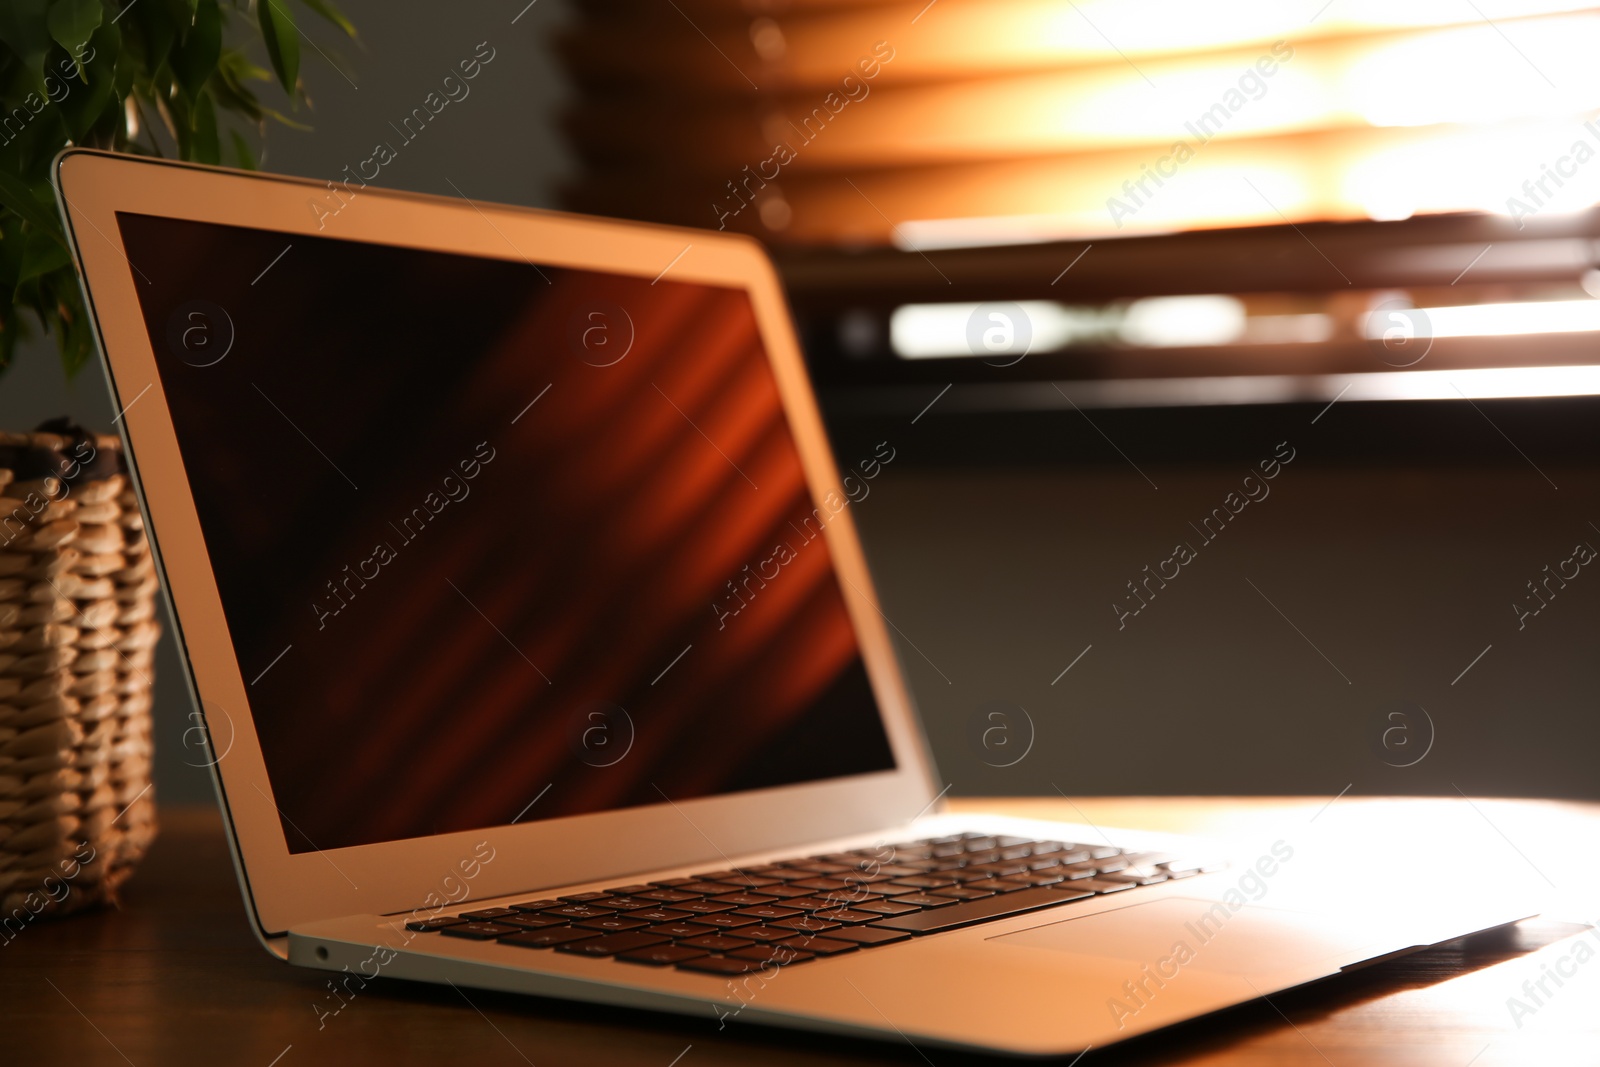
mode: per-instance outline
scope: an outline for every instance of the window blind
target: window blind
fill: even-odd
[[[564,192],[568,206],[579,210],[753,233],[779,245],[896,245],[917,249],[1327,219],[1390,219],[1457,210],[1488,210],[1520,218],[1579,210],[1600,200],[1600,82],[1591,71],[1600,47],[1600,8],[1557,0],[1291,0],[1247,0],[1218,4],[1171,0],[579,0],[558,46],[576,93],[563,121],[581,167]]]

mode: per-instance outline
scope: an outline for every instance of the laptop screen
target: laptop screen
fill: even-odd
[[[890,770],[894,760],[848,616],[823,531],[894,452],[840,459],[855,475],[816,502],[809,492],[745,290],[630,276],[122,213],[118,219],[289,850],[330,849]],[[245,709],[207,706],[214,736]]]

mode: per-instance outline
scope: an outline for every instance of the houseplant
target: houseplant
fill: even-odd
[[[0,210],[0,372],[9,364],[19,339],[34,325],[54,335],[65,373],[71,377],[88,359],[93,343],[50,185],[50,161],[64,146],[75,145],[255,168],[253,144],[269,121],[295,123],[260,100],[251,85],[271,78],[235,41],[256,27],[277,80],[294,108],[307,102],[299,74],[302,33],[288,6],[291,0],[253,0],[249,6],[212,0],[2,0],[0,8]],[[305,7],[353,38],[354,28],[328,0],[299,0]]]
[[[58,419],[31,433],[0,433],[0,943],[17,936],[36,917],[111,901],[155,834],[155,816],[150,787],[150,666],[156,637],[154,570],[116,437],[89,434]],[[276,79],[293,111],[309,104],[299,76],[302,30],[284,0],[0,0],[0,375],[9,366],[21,340],[36,331],[53,335],[64,373],[70,378],[88,361],[94,343],[50,183],[52,158],[69,144],[252,168],[267,121],[297,124],[259,99],[251,86]],[[355,30],[328,0],[298,0],[303,7],[353,39]],[[259,36],[272,72],[253,63],[244,49]]]

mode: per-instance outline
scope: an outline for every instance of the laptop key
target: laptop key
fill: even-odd
[[[917,894],[895,897],[894,902],[898,904],[909,905],[920,909],[935,908],[953,905],[957,901],[948,897],[936,897],[931,895]]]
[[[744,873],[761,877],[782,880],[793,876],[788,873],[790,869],[774,863],[773,865],[761,865],[743,869]]]
[[[851,883],[839,879],[822,877],[812,878],[794,881],[787,884],[795,887],[816,890],[837,890],[850,888]]]
[[[956,900],[972,900],[992,896],[991,892],[984,890],[973,889],[969,887],[952,887],[930,890],[929,895],[934,896],[945,897]]]
[[[1045,887],[1045,891],[1054,891],[1058,892],[1067,891],[1091,892],[1103,894],[1128,890],[1136,887],[1130,882],[1117,882],[1095,878],[1059,884],[1055,886]]]
[[[816,958],[812,952],[779,944],[754,945],[748,948],[735,950],[727,955],[733,958],[752,960],[762,963],[771,963],[783,966],[810,960]]]
[[[518,927],[504,924],[470,921],[442,928],[439,932],[449,936],[475,940],[490,940],[510,934],[518,932]]]
[[[1038,887],[962,903],[950,908],[936,909],[882,920],[869,927],[919,934],[935,933],[1068,902],[1090,898],[1094,894],[1082,890],[1052,887]]]
[[[498,939],[498,943],[520,947],[537,949],[550,948],[566,942],[592,938],[597,936],[593,931],[576,929],[571,927],[561,927],[541,930],[524,930]]]
[[[814,913],[811,918],[827,922],[854,925],[869,922],[884,916],[867,911],[845,908]]]
[[[896,878],[904,876],[914,876],[921,873],[920,869],[908,866],[903,866],[896,863],[888,863],[868,866],[863,868],[863,873],[887,876],[891,878]]]
[[[723,956],[705,956],[677,963],[676,969],[721,975],[740,975],[759,970],[767,965],[757,961]]]
[[[897,901],[872,901],[855,905],[854,911],[866,913],[872,913],[882,916],[894,916],[922,910],[917,906]]]
[[[709,955],[704,950],[690,948],[680,945],[662,944],[656,946],[616,953],[614,959],[653,966],[667,966]]]
[[[749,947],[754,943],[748,940],[716,933],[684,940],[679,943],[691,948],[701,949],[712,952],[727,952],[740,948]]]
[[[880,899],[880,895],[875,891],[869,891],[863,887],[858,887],[845,890],[815,891],[815,898],[828,901],[843,906],[851,906],[866,901]]]
[[[789,918],[803,913],[801,910],[789,907],[774,905],[762,905],[740,909],[730,914],[762,920]]]
[[[1126,882],[1135,886],[1143,886],[1155,884],[1165,881],[1170,877],[1165,871],[1153,868],[1137,868],[1131,867],[1123,871],[1114,873],[1107,873],[1100,876],[1100,880],[1115,882]]]
[[[716,879],[720,883],[742,889],[758,889],[769,886],[782,884],[782,880],[771,877],[765,877],[745,872],[738,872],[733,876]]]
[[[581,903],[603,899],[611,894],[600,892],[586,892],[582,893],[560,896],[560,900],[567,903]]]
[[[655,901],[634,899],[625,897],[611,897],[595,902],[596,906],[618,911],[626,911],[638,909],[644,909],[655,906],[659,902]]]
[[[714,901],[733,905],[737,907],[745,907],[773,903],[777,898],[749,893],[728,893],[708,898]]]
[[[819,897],[809,897],[805,898],[795,898],[784,900],[781,906],[793,909],[810,912],[826,910],[842,906],[840,902]]]
[[[897,876],[886,872],[872,872],[860,871],[837,876],[851,886],[862,885],[873,885],[889,881]],[[918,872],[908,871],[904,873],[914,875]]]
[[[814,916],[802,916],[777,921],[767,924],[777,927],[804,933],[838,929],[840,924],[821,919]]]
[[[1020,862],[1001,862],[1000,861],[973,866],[968,868],[983,871],[990,877],[1001,878],[1024,873],[1029,870],[1028,864]]]
[[[586,940],[571,941],[555,946],[558,952],[592,956],[610,956],[622,951],[629,951],[666,944],[668,939],[642,932],[635,931],[611,934]]]
[[[811,895],[814,891],[785,885],[778,885],[764,888],[760,892],[766,896],[783,900]]]
[[[407,930],[422,932],[436,932],[450,926],[459,925],[469,920],[452,917],[440,917],[436,918],[410,921],[404,925]]]
[[[672,922],[659,924],[650,928],[651,932],[664,936],[676,939],[689,938],[714,933],[716,928],[693,922]]]
[[[519,914],[516,909],[509,907],[495,907],[462,913],[461,918],[480,921],[490,921]]]
[[[651,908],[653,909],[638,910],[627,913],[628,918],[640,920],[651,923],[671,922],[689,918],[692,913],[669,908]]]
[[[733,910],[734,905],[705,900],[695,900],[675,903],[675,907],[679,910],[697,914],[709,914]]]
[[[862,947],[859,943],[827,937],[794,937],[777,943],[783,946],[824,956],[829,956],[857,950]]]
[[[678,891],[694,894],[698,896],[711,896],[718,895],[732,891],[730,887],[722,884],[708,881],[697,881],[677,887]]]
[[[891,884],[919,889],[935,889],[949,887],[956,884],[955,879],[940,875],[918,875],[898,878],[894,879]]]
[[[1028,875],[1017,876],[1017,880],[1033,886],[1054,884],[1067,880],[1062,872],[1053,870],[1032,871]]]
[[[509,916],[496,921],[500,924],[513,926],[519,929],[534,930],[555,927],[563,927],[569,925],[569,920],[561,917],[535,914],[520,914],[515,916]]]
[[[577,928],[593,930],[599,932],[618,932],[638,930],[651,924],[640,920],[620,915],[613,915],[595,919],[583,920],[573,924]]]
[[[1014,892],[1028,887],[1025,882],[1017,882],[1006,879],[987,879],[981,881],[966,883],[966,887],[973,890],[981,890],[1001,894]]]
[[[895,943],[909,939],[911,935],[900,931],[876,928],[868,926],[858,926],[829,931],[825,939],[851,942],[863,947],[874,947],[879,945]]]
[[[626,897],[632,896],[637,893],[649,891],[657,887],[642,883],[608,888],[605,892],[612,895]]]
[[[738,930],[737,937],[766,943],[780,941],[793,938],[796,936],[792,930],[763,926],[743,927]]]
[[[566,917],[572,919],[584,919],[601,917],[615,913],[612,909],[600,907],[586,903],[572,903],[557,908],[547,909],[543,914]]]
[[[719,929],[731,929],[761,923],[761,919],[742,915],[732,912],[696,916],[695,922]]]
[[[699,894],[678,889],[655,889],[642,891],[636,894],[634,898],[661,903],[675,903],[699,898]]]
[[[806,863],[803,867],[799,867],[795,869],[806,869],[818,874],[828,875],[847,873],[855,869],[853,862],[841,863],[819,859]]]
[[[548,909],[561,906],[563,902],[552,898],[528,901],[510,905],[515,910],[521,912],[542,912]]]

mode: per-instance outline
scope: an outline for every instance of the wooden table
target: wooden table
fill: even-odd
[[[699,1067],[714,1064],[971,1064],[978,1058],[894,1043],[857,1042],[736,1025],[719,1033],[711,1020],[630,1012],[379,979],[319,1029],[315,1005],[324,1005],[326,975],[289,967],[268,956],[249,935],[217,814],[209,809],[165,810],[162,837],[129,888],[123,910],[31,925],[0,951],[0,1063],[32,1066],[236,1064],[258,1067],[322,1064],[621,1065]],[[1084,1057],[1083,1067],[1112,1064],[1438,1064],[1450,1067],[1600,1061],[1600,959],[1575,961],[1575,947],[1594,938],[1571,924],[1541,918],[1277,996]],[[1569,913],[1600,915],[1600,805],[1526,801],[1321,799],[1122,798],[964,801],[958,808],[1244,839],[1305,825],[1347,838],[1353,850],[1385,835],[1460,833],[1463,856],[1447,892],[1470,892],[1475,882],[1530,868],[1564,892]],[[1537,1010],[1514,1020],[1507,998],[1524,996],[1523,983],[1548,973],[1546,967],[1573,973]]]

